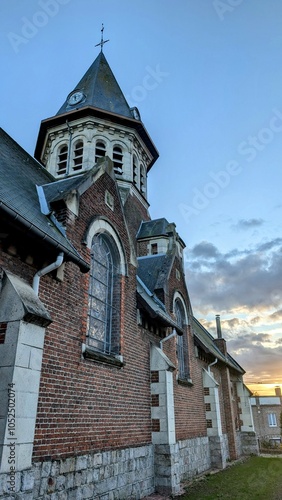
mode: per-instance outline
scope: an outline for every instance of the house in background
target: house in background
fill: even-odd
[[[83,498],[112,499],[141,498],[155,491],[171,494],[179,494],[181,482],[213,467],[224,468],[227,460],[233,460],[244,454],[257,453],[257,444],[252,422],[248,392],[243,381],[244,371],[228,353],[217,316],[217,339],[214,339],[194,316],[184,276],[183,253],[185,246],[174,225],[164,218],[150,220],[147,193],[147,176],[158,157],[158,152],[143,123],[138,109],[129,107],[102,51],[55,115],[41,122],[34,159],[1,129],[0,134],[0,262],[1,266],[0,325],[0,496],[4,498],[18,494],[30,499],[51,498],[70,499]]]
[[[264,441],[268,441],[273,444],[281,444],[281,421],[282,405],[281,388],[276,386],[275,391],[275,396],[257,396],[251,398],[251,405],[255,431],[260,443]]]

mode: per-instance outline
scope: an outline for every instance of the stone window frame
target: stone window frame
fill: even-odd
[[[99,159],[105,157],[107,154],[107,143],[104,138],[97,137],[95,143],[95,165]],[[105,154],[100,154],[102,152]],[[103,147],[100,146],[103,145]],[[99,150],[99,154],[98,152]]]
[[[123,147],[118,143],[115,143],[112,148],[112,158],[114,170],[117,175],[122,175],[123,171],[124,153]]]
[[[84,143],[83,139],[78,137],[74,142],[73,144],[72,151],[72,171],[75,172],[83,169],[83,164]]]
[[[64,141],[64,142],[60,143],[57,145],[56,164],[56,175],[66,175],[67,173],[69,151],[69,148],[68,143]],[[65,151],[61,150],[65,149]],[[63,160],[62,156],[64,156]]]
[[[118,260],[119,273],[120,279],[127,275],[127,267],[124,248],[117,232],[107,220],[98,218],[92,222],[87,231],[84,241],[91,252],[92,242],[95,236],[102,235],[111,243],[116,255],[116,260]],[[87,324],[86,342],[82,344],[82,351],[84,358],[120,367],[124,366],[123,360],[122,352],[116,352],[104,353],[94,348],[88,342],[88,326]],[[121,304],[122,298],[122,286],[120,292],[120,299],[119,303]]]
[[[146,169],[143,163],[140,163],[139,169],[140,175],[140,188],[141,194],[145,197],[146,197],[147,189],[147,182]]]
[[[132,162],[132,176],[133,184],[138,190],[140,185],[140,181],[139,177],[140,177],[139,163],[137,155],[134,152]]]

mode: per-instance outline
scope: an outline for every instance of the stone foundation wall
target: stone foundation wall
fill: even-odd
[[[229,458],[228,435],[224,434],[220,436],[209,436],[210,449],[211,461],[211,466],[215,468],[220,468],[224,469],[226,467],[226,463]]]
[[[182,441],[178,442],[179,448],[179,467],[180,481],[190,479],[199,474],[203,473],[211,468],[211,462],[210,453],[209,438],[205,436]]]
[[[180,483],[184,480],[189,479],[210,469],[211,465],[209,442],[209,437],[201,437],[180,441],[172,445],[155,445],[155,479],[156,491],[163,494],[170,494],[177,495],[180,491]]]
[[[259,449],[257,436],[255,432],[241,432],[240,434],[242,455],[258,455],[259,453]]]
[[[13,474],[0,474],[0,498],[7,500],[35,500],[39,499],[50,500],[80,500],[84,499],[111,500],[132,499],[137,500],[154,492],[154,456],[153,445],[137,447],[86,455],[61,460],[49,461],[33,464],[30,469]]]

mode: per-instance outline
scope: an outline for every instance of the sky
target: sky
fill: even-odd
[[[40,121],[54,115],[99,53],[100,31],[104,22],[105,55],[130,106],[137,106],[143,122],[161,155],[149,173],[148,184],[151,218],[163,217],[176,224],[178,233],[186,243],[185,264],[187,283],[194,314],[213,334],[215,329],[215,315],[220,313],[223,333],[230,352],[246,371],[246,383],[258,383],[272,394],[273,385],[282,384],[282,230],[281,226],[282,204],[281,194],[282,130],[282,0],[20,0],[0,0],[0,45],[1,67],[0,90],[1,99],[0,124],[23,148],[33,155]]]

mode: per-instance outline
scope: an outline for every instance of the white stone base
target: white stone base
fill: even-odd
[[[72,500],[94,498],[98,500],[102,499],[110,500],[131,499],[138,500],[154,492],[154,458],[153,445],[138,447],[92,454],[33,464],[29,470],[16,473],[12,482],[10,474],[0,474],[0,498],[11,500],[15,497],[26,500],[46,499],[59,500]]]

